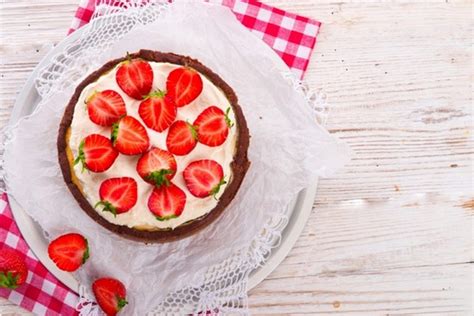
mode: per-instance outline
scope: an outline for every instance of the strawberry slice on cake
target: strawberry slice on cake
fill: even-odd
[[[157,220],[164,221],[178,217],[182,214],[186,203],[186,193],[177,186],[172,183],[168,185],[162,185],[153,189],[152,193],[149,198],[148,203],[148,207],[155,216]]]
[[[219,193],[220,189],[226,182],[224,179],[224,174],[222,166],[214,160],[206,159],[191,162],[182,173],[187,187],[191,194],[199,198],[205,198],[211,196],[215,196]]]
[[[197,134],[196,130],[192,125],[187,122],[183,121],[176,121],[170,126],[166,140],[167,147],[169,151],[175,155],[183,156],[188,154],[196,147],[197,141]]]
[[[162,90],[158,90],[154,92],[147,96],[145,100],[141,102],[138,112],[141,118],[147,127],[158,132],[162,132],[168,128],[175,120],[177,115],[177,110],[172,98],[167,95]]]
[[[79,144],[78,155],[73,164],[82,164],[82,171],[86,169],[93,172],[103,172],[110,168],[115,161],[119,153],[112,145],[111,140],[99,134],[93,134],[88,136]]]
[[[137,171],[140,176],[144,180],[149,183],[153,185],[159,186],[164,185],[169,185],[171,180],[174,176],[176,172],[177,168],[177,164],[175,159],[173,155],[169,152],[156,147],[154,147],[140,157],[137,164]]]
[[[112,133],[111,137],[114,148],[124,155],[136,155],[144,153],[148,149],[150,144],[148,134],[145,128],[138,120],[131,116],[125,116],[118,122],[113,125],[112,129]]]
[[[166,84],[166,88],[170,96],[174,101],[177,107],[182,107],[190,103],[196,99],[201,93],[203,89],[203,82],[201,77],[198,72],[190,68],[186,67],[182,67],[174,70],[169,73]]]
[[[116,81],[120,88],[129,96],[137,100],[141,100],[151,92],[154,76],[153,71],[150,65],[147,61],[140,59],[132,59],[127,55],[127,60],[121,63],[116,73]]]
[[[136,204],[138,197],[137,183],[133,178],[127,177],[122,177],[120,178],[111,178],[103,181],[99,189],[100,201],[96,203],[95,207],[102,206],[103,211],[111,212],[115,216],[127,212]]]
[[[105,90],[100,92],[95,92],[86,100],[86,104],[89,116],[91,121],[101,126],[110,126],[121,118],[121,117],[126,115],[126,106],[124,101],[120,94],[113,90]]]
[[[229,114],[230,108],[227,109],[226,113],[216,106],[210,106],[203,111],[196,119],[193,124],[197,131],[197,137],[199,142],[208,146],[212,147],[216,147],[222,145],[225,141],[229,133],[229,129],[234,125],[229,118]]]

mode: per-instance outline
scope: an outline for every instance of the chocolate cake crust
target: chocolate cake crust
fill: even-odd
[[[139,58],[153,62],[165,62],[189,67],[194,69],[206,77],[225,94],[233,109],[238,128],[236,149],[231,167],[233,175],[218,203],[209,213],[179,226],[174,229],[162,229],[150,231],[136,229],[111,223],[101,216],[91,205],[83,195],[78,186],[73,182],[72,167],[67,156],[67,132],[73,120],[74,110],[83,89],[114,68],[119,63],[125,61],[127,57],[117,59],[110,61],[91,74],[78,85],[67,106],[60,124],[57,145],[59,162],[65,183],[81,208],[95,221],[109,230],[126,238],[146,242],[168,242],[178,240],[189,236],[203,229],[219,217],[234,198],[241,184],[250,165],[247,154],[250,136],[246,121],[236,95],[231,87],[215,73],[195,59],[185,56],[148,50],[142,50],[129,56],[133,58]]]

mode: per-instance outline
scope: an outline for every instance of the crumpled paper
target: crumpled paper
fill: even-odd
[[[87,289],[96,277],[110,276],[121,280],[127,288],[129,305],[125,308],[126,314],[142,315],[151,310],[171,291],[203,282],[206,270],[211,266],[219,263],[249,245],[271,215],[283,213],[289,202],[318,176],[328,175],[343,165],[347,159],[347,149],[315,121],[314,115],[303,95],[295,90],[282,74],[285,67],[276,54],[260,40],[239,24],[229,10],[224,7],[198,3],[172,6],[161,19],[151,24],[135,28],[109,49],[90,61],[90,70],[96,69],[109,60],[143,48],[192,56],[215,71],[235,90],[248,123],[251,136],[249,155],[251,166],[236,197],[218,220],[200,232],[184,240],[163,244],[145,244],[125,239],[108,231],[88,217],[79,206],[64,183],[57,159],[56,143],[58,127],[65,107],[75,87],[55,93],[41,103],[34,114],[22,120],[12,131],[12,139],[6,146],[4,158],[8,191],[33,219],[39,223],[49,238],[72,231],[81,233],[89,239],[91,258],[75,276]]]

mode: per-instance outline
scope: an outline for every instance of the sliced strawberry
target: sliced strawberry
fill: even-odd
[[[201,198],[207,197],[211,195],[216,196],[220,189],[226,182],[224,179],[223,169],[221,165],[215,161],[206,159],[192,162],[186,168],[183,173],[184,180],[189,191],[195,196]]]
[[[140,59],[129,59],[121,63],[116,73],[116,81],[120,88],[129,96],[137,100],[141,100],[150,93],[153,81],[153,71],[150,65],[147,61]]]
[[[149,198],[148,203],[148,207],[155,216],[157,220],[162,221],[168,220],[177,217],[181,215],[184,209],[186,201],[186,195],[180,188],[175,185],[171,183],[169,186],[165,185],[159,187],[155,187],[152,193]]]
[[[186,105],[190,103],[198,97],[201,93],[203,89],[203,83],[200,74],[196,71],[190,68],[185,67],[181,67],[174,70],[169,73],[166,84],[166,88],[170,97],[174,100],[177,107],[181,107]]]
[[[112,137],[113,146],[121,153],[127,155],[135,155],[143,153],[149,148],[149,138],[146,130],[144,126],[136,119],[130,116],[125,116],[118,122],[113,125],[111,139]]]
[[[224,143],[227,138],[229,132],[229,128],[233,126],[233,123],[229,119],[228,115],[230,108],[227,109],[226,114],[219,108],[215,106],[211,106],[202,111],[196,119],[193,125],[196,127],[198,136],[198,141],[203,144],[208,146],[213,147],[219,146]]]
[[[102,183],[99,190],[100,200],[94,207],[103,206],[103,211],[107,211],[112,213],[115,215],[127,212],[137,203],[137,183],[133,178],[127,177],[122,177],[120,178],[111,178],[104,181]]]
[[[167,129],[173,122],[176,119],[177,111],[176,107],[172,99],[160,90],[149,95],[146,100],[142,101],[139,107],[138,111],[141,118],[144,122],[146,126],[156,131],[161,132]]]
[[[120,312],[125,305],[129,303],[126,300],[126,290],[124,285],[119,281],[115,279],[111,278],[101,278],[94,281],[92,285],[93,292],[98,304],[107,316],[113,316]]]
[[[195,147],[197,143],[197,134],[195,128],[190,124],[184,121],[176,121],[170,126],[166,140],[167,147],[170,152],[176,155],[182,156],[187,154],[191,152]]]
[[[100,92],[94,92],[86,101],[87,108],[89,116],[91,121],[101,126],[110,126],[121,118],[121,117],[126,115],[126,108],[125,103],[123,99],[120,94],[115,91],[111,90],[105,90]]]
[[[24,259],[17,251],[9,249],[0,249],[0,288],[14,289],[25,282],[28,274],[28,270],[26,265]]]
[[[76,233],[70,233],[60,236],[51,242],[48,247],[48,254],[52,261],[56,264],[59,269],[70,272],[76,270],[88,260],[89,256],[89,251],[87,239],[81,235]]]
[[[116,159],[119,153],[112,145],[111,140],[101,135],[97,134],[92,134],[83,139],[79,146],[78,155],[74,162],[74,164],[82,163],[82,170],[86,169],[95,172],[101,172],[105,171],[110,168]]]
[[[173,178],[175,174],[177,169],[177,165],[176,161],[174,157],[170,152],[163,150],[159,148],[153,147],[147,152],[138,160],[137,167],[137,171],[142,178],[146,181],[154,185],[159,186],[164,185],[168,185],[171,183],[169,181]]]

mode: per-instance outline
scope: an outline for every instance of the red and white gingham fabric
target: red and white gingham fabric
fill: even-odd
[[[221,4],[230,8],[240,22],[251,31],[259,37],[273,49],[299,78],[302,78],[308,66],[312,51],[316,43],[317,36],[321,23],[315,20],[284,11],[279,9],[254,0],[203,0],[203,1]],[[70,29],[69,34],[89,22],[94,12],[97,0],[81,0],[80,6],[77,11]]]
[[[254,0],[201,0],[227,6],[232,10],[240,22],[264,41],[278,54],[298,77],[302,78],[304,73],[307,68],[312,51],[316,43],[316,37],[319,31],[320,23],[314,20],[278,9]],[[0,196],[0,250],[6,248],[15,249],[25,258],[29,271],[26,283],[15,290],[0,289],[0,297],[6,298],[12,302],[38,315],[46,315],[50,316],[57,315],[77,315],[75,308],[78,301],[77,295],[66,287],[58,280],[41,264],[28,247],[12,217],[6,194]],[[95,3],[102,0],[81,0],[69,32],[73,32],[90,21],[95,9]]]
[[[24,258],[29,271],[28,276],[25,283],[14,290],[0,288],[0,296],[38,315],[46,315],[50,316],[57,315],[78,315],[74,308],[78,302],[78,298],[76,294],[71,291],[51,274],[38,260],[29,248],[22,236],[13,218],[8,202],[7,196],[4,192],[0,198],[0,254],[3,249],[14,249]]]

